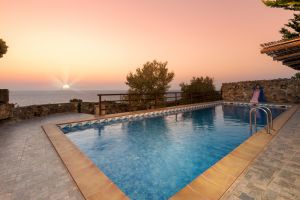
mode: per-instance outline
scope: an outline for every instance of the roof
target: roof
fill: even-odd
[[[282,64],[290,67],[296,70],[300,70],[300,36],[295,38],[287,40],[283,40],[272,42],[266,43],[261,45],[262,48],[261,53],[266,54],[272,57],[274,59],[273,60],[282,62]]]

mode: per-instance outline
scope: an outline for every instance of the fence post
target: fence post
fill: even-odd
[[[155,109],[157,106],[157,94],[155,94]]]
[[[99,96],[99,116],[101,116],[102,112],[102,104],[101,93]]]
[[[178,105],[177,98],[177,92],[175,92],[175,104]]]
[[[128,100],[129,106],[127,107],[129,107],[128,109],[130,112],[131,108],[131,96],[132,95],[128,94]]]
[[[190,102],[192,105],[192,99],[193,101],[192,97],[192,93],[190,93]]]

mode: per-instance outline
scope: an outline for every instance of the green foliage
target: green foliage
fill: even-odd
[[[153,62],[148,62],[144,64],[142,68],[137,68],[135,73],[130,72],[127,76],[126,79],[126,83],[129,87],[129,94],[132,93],[140,94],[144,93],[151,94],[161,94],[167,92],[167,91],[170,87],[169,83],[173,80],[174,76],[174,72],[169,72],[167,66],[167,62],[159,62],[155,60],[151,61]]]
[[[215,91],[215,87],[213,78],[211,78],[207,76],[208,77],[193,77],[189,84],[183,83],[180,84],[181,90],[183,92],[188,94],[191,93],[200,93],[213,92]]]
[[[3,56],[7,51],[8,46],[6,45],[5,41],[0,38],[0,58],[3,57]]]
[[[296,80],[300,80],[300,72],[296,73],[293,77],[292,75],[291,79]]]
[[[294,18],[289,20],[288,24],[285,24],[285,27],[280,30],[280,32],[282,35],[283,39],[291,39],[295,37],[299,36],[300,32],[300,14],[294,14]]]
[[[290,0],[262,0],[265,5],[272,7],[278,8],[282,8],[290,10],[300,10],[300,4],[299,0],[294,1]]]
[[[280,30],[283,39],[291,39],[295,37],[299,36],[300,32],[300,14],[294,14],[294,18],[289,20],[288,24],[285,24],[285,27]],[[288,0],[262,0],[264,4],[270,7],[281,8],[287,9],[290,10],[299,11],[300,9],[300,1],[298,0],[294,1]]]

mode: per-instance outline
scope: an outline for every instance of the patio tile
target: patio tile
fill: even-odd
[[[58,122],[70,118],[79,119],[90,115],[80,114],[58,114],[42,118],[38,118],[12,123],[4,123],[0,124],[1,131],[0,136],[0,200],[33,200],[31,199],[40,200],[50,199],[57,200],[65,199],[72,200],[80,200],[84,199],[70,175],[57,154],[49,140],[40,126],[46,122]]]
[[[294,115],[279,131],[275,137],[258,157],[248,167],[244,172],[220,199],[224,200],[231,199],[228,197],[232,197],[242,199],[247,199],[278,200],[300,200],[300,122],[300,108]]]

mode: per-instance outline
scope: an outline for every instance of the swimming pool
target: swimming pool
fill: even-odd
[[[167,199],[173,195],[215,163],[230,152],[249,137],[251,136],[249,129],[249,107],[245,106],[221,105],[211,107],[174,113],[167,112],[159,116],[128,118],[97,124],[87,124],[80,126],[66,127],[62,128],[70,140],[96,164],[126,195],[132,199]],[[263,113],[258,113],[258,128],[262,128],[265,122]],[[282,109],[272,108],[273,116],[276,117],[284,110]]]

